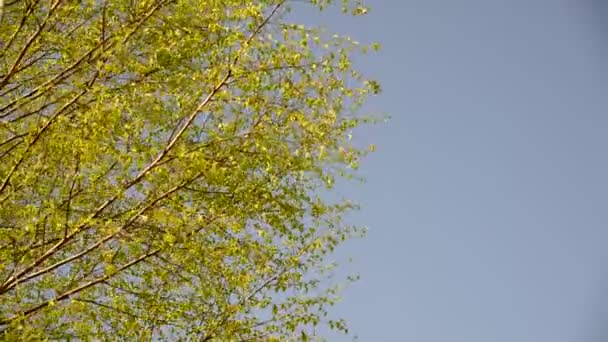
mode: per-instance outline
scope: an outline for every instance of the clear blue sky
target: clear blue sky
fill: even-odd
[[[341,193],[359,201],[364,210],[349,219],[371,227],[367,239],[350,243],[341,252],[355,256],[355,262],[346,269],[359,271],[363,279],[348,290],[336,312],[349,320],[362,341],[465,342],[607,342],[608,334],[608,0],[376,0],[367,2],[373,8],[368,17],[354,21],[332,13],[316,17],[301,16],[302,21],[321,23],[338,32],[351,34],[362,41],[380,40],[384,48],[379,55],[359,60],[360,69],[382,81],[384,93],[370,101],[367,110],[389,112],[393,119],[387,124],[366,130],[362,139],[375,142],[378,150],[361,169],[369,181],[364,185],[340,189]]]

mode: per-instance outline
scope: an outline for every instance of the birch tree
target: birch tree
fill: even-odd
[[[242,341],[320,338],[321,326],[347,331],[345,323],[326,314],[338,298],[337,288],[328,283],[329,256],[340,243],[362,231],[344,224],[341,217],[356,206],[349,201],[331,202],[323,194],[332,189],[337,179],[351,176],[368,149],[355,146],[349,138],[353,129],[370,120],[358,112],[367,95],[380,91],[377,83],[362,76],[352,66],[351,57],[370,48],[315,27],[306,27],[290,21],[305,5],[325,9],[329,1],[233,0],[9,0],[4,3],[0,29],[0,338],[7,340],[153,340]],[[338,3],[349,16],[366,12],[360,3]]]

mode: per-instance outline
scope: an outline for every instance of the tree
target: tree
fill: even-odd
[[[349,138],[351,130],[369,119],[357,113],[367,94],[379,91],[377,83],[364,79],[351,65],[351,54],[367,48],[345,37],[331,36],[318,29],[289,23],[288,12],[306,2],[217,0],[18,0],[5,2],[0,32],[0,336],[6,340],[80,339],[195,340],[278,340],[313,337],[318,324],[345,331],[344,321],[326,319],[327,308],[336,301],[336,288],[326,284],[328,256],[341,241],[361,231],[341,223],[342,214],[355,207],[350,201],[331,202],[322,195],[340,177],[350,177],[367,149],[355,147]],[[344,10],[357,15],[366,12],[358,3],[344,3]],[[324,9],[328,1],[313,1],[309,4]]]

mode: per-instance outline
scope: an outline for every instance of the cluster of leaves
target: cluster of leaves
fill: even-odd
[[[7,340],[110,339],[265,340],[304,339],[313,335],[321,323],[345,331],[345,323],[324,317],[336,298],[336,289],[324,287],[327,257],[340,242],[359,231],[341,223],[341,216],[354,207],[350,202],[330,203],[319,196],[319,189],[331,188],[336,177],[348,176],[366,151],[351,146],[348,132],[367,119],[355,114],[367,95],[378,91],[377,83],[363,79],[351,66],[350,55],[362,47],[347,38],[322,35],[320,30],[289,23],[285,16],[294,5],[281,0],[17,0],[4,5],[0,28],[0,337]],[[345,9],[358,15],[366,12],[357,3],[344,3]],[[312,1],[319,9],[329,4]]]

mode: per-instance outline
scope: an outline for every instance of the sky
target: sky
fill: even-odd
[[[352,20],[333,12],[320,15],[302,11],[301,21],[321,24],[336,32],[348,34],[363,42],[379,41],[383,47],[381,53],[356,60],[360,70],[382,82],[384,93],[370,100],[365,110],[390,113],[390,122],[361,130],[358,139],[376,144],[377,152],[365,160],[361,172],[368,182],[339,187],[340,194],[358,200],[363,209],[347,219],[370,228],[367,238],[347,243],[340,253],[355,257],[343,270],[358,272],[363,278],[345,292],[343,301],[333,312],[346,318],[361,341],[464,342],[608,342],[608,0],[368,0],[372,9],[367,17]],[[353,338],[333,337],[334,341],[348,341]]]

